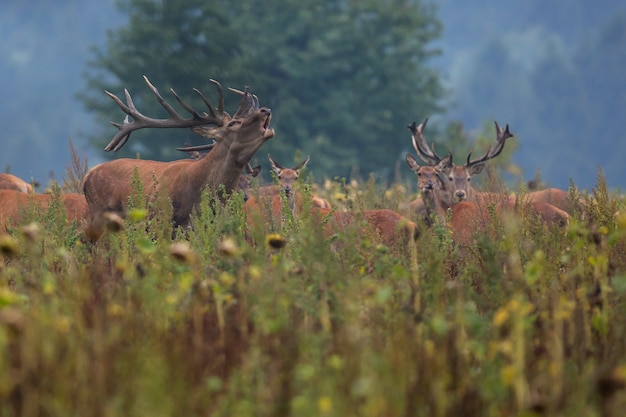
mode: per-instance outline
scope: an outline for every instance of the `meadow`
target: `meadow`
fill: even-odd
[[[601,171],[594,188],[583,197],[590,203],[573,216],[566,230],[547,227],[529,215],[493,219],[472,246],[457,246],[444,225],[421,229],[416,241],[387,247],[359,221],[329,237],[311,215],[287,216],[274,229],[259,225],[246,231],[242,196],[236,195],[224,205],[210,205],[208,192],[190,230],[172,231],[168,202],[146,203],[140,185],[135,184],[128,216],[123,222],[110,222],[106,234],[94,245],[84,239],[77,225],[67,226],[60,203],[43,213],[33,209],[24,224],[0,236],[0,417],[27,416],[368,416],[622,416],[626,405],[626,202],[608,189]],[[414,186],[399,183],[386,188],[372,180],[354,184],[332,181],[317,191],[339,208],[346,207],[356,213],[367,208],[394,208],[412,198]]]

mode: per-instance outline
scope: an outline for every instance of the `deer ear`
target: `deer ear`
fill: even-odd
[[[284,169],[281,165],[272,159],[270,154],[268,154],[268,159],[270,163],[272,171],[273,170],[277,175],[283,169]]]
[[[310,160],[310,156],[307,156],[306,160],[305,160],[301,163],[295,168],[294,169],[299,172],[301,170],[305,168],[308,164]]]
[[[254,167],[249,173],[252,177],[257,177],[260,172],[262,168],[259,164],[258,166]]]
[[[483,169],[484,169],[485,165],[484,163],[480,164],[474,165],[469,169],[470,175],[477,175],[481,173],[482,173]]]
[[[449,153],[435,166],[436,171],[442,173],[440,172],[445,172],[451,168],[452,164],[452,155],[453,154]]]
[[[411,170],[415,172],[418,170],[419,170],[420,166],[417,161],[415,157],[414,157],[409,153],[407,153],[405,158],[408,166]]]
[[[197,127],[192,127],[192,130],[197,134],[205,138],[210,139],[217,139],[219,130],[219,127],[211,126],[195,126]]]

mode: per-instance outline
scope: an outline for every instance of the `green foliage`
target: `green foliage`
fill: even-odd
[[[626,217],[624,200],[609,194],[600,171],[590,213],[599,221],[574,218],[567,230],[546,228],[521,204],[514,217],[492,215],[474,245],[456,246],[447,232],[423,229],[418,241],[407,248],[384,246],[358,221],[328,237],[308,210],[273,229],[248,230],[240,193],[222,204],[213,204],[215,196],[205,191],[191,229],[172,232],[168,202],[146,201],[138,181],[134,181],[132,207],[122,229],[108,232],[94,247],[83,244],[53,206],[40,219],[43,227],[19,227],[0,238],[0,353],[0,417],[42,412],[63,415],[93,415],[105,409],[108,415],[337,415],[391,416],[456,415],[529,415],[543,409],[546,415],[618,415],[624,409],[623,388],[626,378]],[[364,184],[342,184],[354,206],[353,213],[383,204],[374,178]]]
[[[319,171],[331,175],[368,174],[375,171],[387,176],[392,174],[392,167],[408,144],[405,127],[412,117],[422,117],[440,112],[443,92],[437,73],[427,64],[439,53],[431,44],[441,33],[432,7],[420,1],[361,2],[269,1],[259,8],[256,3],[244,1],[226,5],[223,1],[178,0],[174,1],[127,0],[121,2],[122,10],[130,16],[129,25],[110,33],[106,49],[96,50],[87,75],[87,87],[80,98],[103,124],[111,120],[121,120],[123,115],[112,101],[102,99],[103,88],[120,96],[125,87],[132,94],[139,109],[149,115],[165,114],[141,79],[145,73],[165,96],[171,87],[200,109],[204,105],[190,93],[193,86],[214,96],[209,78],[217,79],[225,86],[240,88],[248,84],[263,105],[272,108],[277,136],[265,146],[280,160],[286,160],[298,150],[311,155]],[[191,132],[151,131],[149,141],[144,139],[148,133],[138,132],[119,154],[129,156],[139,152],[146,159],[166,160],[181,157],[173,149],[179,144],[193,141]],[[101,148],[112,135],[99,132],[90,139]],[[232,108],[239,100],[227,92],[226,105]],[[380,152],[381,140],[385,142],[385,152]]]

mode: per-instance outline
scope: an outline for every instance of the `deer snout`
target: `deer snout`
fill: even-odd
[[[455,193],[455,197],[460,201],[462,201],[466,199],[466,195],[465,191],[461,190],[456,190]]]

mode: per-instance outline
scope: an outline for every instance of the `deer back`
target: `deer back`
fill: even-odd
[[[33,186],[20,178],[13,175],[4,173],[0,173],[0,189],[5,189],[18,191],[24,193],[34,193]]]

